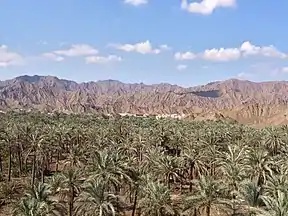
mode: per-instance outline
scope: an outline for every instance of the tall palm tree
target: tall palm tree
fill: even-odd
[[[47,215],[49,216],[56,215],[54,216],[59,215],[59,216],[64,214],[64,210],[60,204],[51,198],[52,192],[49,185],[41,183],[34,185],[27,191],[25,195],[17,205],[15,209],[14,210],[14,215],[25,216],[43,216]]]
[[[188,163],[189,175],[189,191],[192,192],[192,186],[193,180],[194,180],[202,174],[206,173],[207,171],[205,165],[205,156],[202,151],[202,154],[201,151],[201,146],[189,143],[188,144],[184,146],[183,157]]]
[[[89,170],[90,174],[89,179],[94,179],[95,181],[102,182],[106,182],[106,187],[108,188],[111,186],[113,186],[115,190],[118,190],[120,185],[121,185],[121,179],[125,178],[129,180],[129,177],[125,171],[126,168],[127,170],[127,163],[123,157],[116,152],[118,151],[113,151],[105,149],[105,150],[93,152],[89,166]]]
[[[83,182],[83,175],[81,171],[77,169],[72,168],[62,172],[53,178],[51,182],[51,186],[52,190],[55,194],[59,196],[60,199],[66,202],[67,202],[67,214],[68,216],[72,216],[74,211],[74,207],[75,199],[80,193],[80,189]]]
[[[212,208],[216,207],[221,208],[224,202],[224,185],[218,180],[213,179],[211,176],[201,176],[200,179],[195,182],[196,186],[196,192],[197,193],[188,195],[185,199],[185,210],[191,210],[191,208],[196,210],[201,213],[206,212],[206,216],[210,216]]]
[[[284,137],[281,132],[281,131],[273,127],[269,127],[264,130],[265,135],[264,138],[264,143],[266,147],[271,153],[271,155],[275,156],[277,154],[282,150],[282,146],[285,144],[284,141]]]
[[[104,182],[100,183],[97,181],[93,180],[85,183],[83,192],[80,195],[77,199],[77,208],[76,212],[80,214],[80,215],[91,216],[97,215],[100,216],[115,216],[116,212],[115,208],[117,197],[116,199],[116,195],[108,191],[106,191]]]
[[[30,145],[26,153],[26,161],[28,157],[32,157],[32,168],[31,185],[34,185],[36,176],[39,170],[39,164],[42,175],[42,183],[44,180],[44,163],[47,159],[46,142],[46,134],[44,133],[39,129],[30,134],[29,137]]]
[[[8,166],[8,181],[12,181],[11,180],[12,164],[13,150],[15,146],[16,142],[16,133],[15,135],[13,128],[14,130],[13,125],[11,127],[9,124],[7,129],[2,129],[0,132],[0,139],[2,142],[2,146],[3,144],[4,148],[8,149],[8,159],[9,157]],[[1,170],[2,173],[2,158],[0,155]]]
[[[219,153],[219,158],[217,159],[218,165],[220,168],[231,193],[234,193],[238,191],[238,184],[246,177],[247,165],[247,161],[245,157],[245,153],[246,149],[238,142],[237,145],[228,145],[228,152],[224,151]]]
[[[150,181],[148,181],[146,186],[143,190],[144,192],[143,196],[140,201],[139,205],[141,210],[141,215],[144,214],[142,215],[160,216],[175,215],[176,213],[175,208],[173,204],[171,196],[171,192],[168,188],[168,187],[161,183]]]
[[[172,179],[174,183],[178,178],[178,180],[182,177],[178,174],[180,174],[182,165],[183,165],[183,160],[182,162],[181,158],[168,155],[164,154],[161,154],[160,157],[152,158],[153,163],[153,167],[152,168],[154,172],[158,177],[158,179],[162,179],[168,187],[169,189],[171,186],[171,181]]]
[[[248,174],[251,180],[252,179],[256,176],[258,186],[261,186],[266,183],[267,176],[269,175],[273,175],[272,167],[273,163],[271,159],[269,156],[269,152],[268,152],[262,147],[258,147],[260,148],[255,148],[248,150],[247,154],[247,158],[249,166],[248,173]]]

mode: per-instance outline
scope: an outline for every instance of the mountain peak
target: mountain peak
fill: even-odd
[[[59,81],[59,78],[55,76],[49,76],[51,75],[46,76],[32,75],[33,76],[27,75],[22,75],[24,76],[19,76],[14,79],[21,82],[36,83],[42,81]]]
[[[41,78],[41,76],[37,75],[30,76],[28,75],[22,75],[24,76],[19,76],[15,78],[15,80],[20,81],[28,82],[31,83],[38,82]]]

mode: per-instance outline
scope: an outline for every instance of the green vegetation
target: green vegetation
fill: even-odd
[[[250,216],[255,215],[288,216],[288,126],[274,128],[256,129],[234,123],[206,121],[198,122],[181,120],[128,117],[113,117],[89,115],[73,115],[57,114],[51,115],[31,113],[25,114],[8,113],[0,115],[0,215],[5,215],[36,216],[52,215],[115,216],[119,215],[166,216],[181,215],[204,216]]]

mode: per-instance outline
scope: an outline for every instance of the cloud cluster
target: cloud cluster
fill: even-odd
[[[181,7],[183,9],[187,11],[192,13],[196,13],[204,15],[208,15],[212,14],[215,9],[221,7],[223,8],[234,7],[236,6],[236,0],[203,0],[200,2],[194,2],[188,3],[188,0],[182,0]]]
[[[110,55],[108,56],[89,56],[85,58],[86,63],[90,64],[93,63],[105,64],[111,62],[121,62],[122,60],[122,58],[118,56],[114,55]]]
[[[24,58],[19,54],[15,52],[9,51],[7,46],[5,45],[0,45],[0,67],[7,67],[13,65],[19,65],[23,63],[24,63]]]
[[[153,47],[149,40],[146,40],[146,41],[133,44],[110,44],[109,46],[122,51],[129,52],[136,52],[142,54],[158,54],[164,51],[172,49],[167,45],[163,44],[161,45],[157,48],[153,48]]]
[[[262,47],[256,46],[252,44],[248,41],[246,41],[241,45],[240,49],[243,53],[243,54],[247,56],[248,55],[261,55],[269,57],[284,58],[288,57],[286,56],[288,55],[278,50],[272,45]]]
[[[209,50],[205,50],[203,54],[201,55],[203,59],[211,61],[225,61],[236,60],[240,58],[241,57],[241,53],[239,49],[235,48],[224,48],[216,49],[214,48]]]
[[[262,46],[262,47],[254,45],[251,42],[247,41],[237,48],[222,48],[218,49],[214,48],[212,49],[208,49],[201,53],[194,53],[189,51],[187,52],[182,52],[184,53],[179,52],[175,53],[174,58],[177,60],[193,60],[197,58],[198,58],[210,61],[220,61],[220,62],[236,60],[240,59],[241,57],[254,56],[258,55],[259,56],[272,57],[277,58],[281,58],[283,59],[288,57],[288,55],[280,51],[275,47],[271,45],[267,46]]]
[[[196,58],[197,56],[197,55],[193,53],[188,51],[188,52],[181,53],[179,52],[175,53],[174,57],[175,57],[176,60],[192,60]]]
[[[125,5],[126,4],[129,4],[134,6],[138,6],[143,5],[148,3],[148,0],[124,0]]]
[[[67,49],[57,50],[47,53],[41,55],[47,59],[58,62],[66,60],[65,59],[65,57],[85,57],[86,64],[87,63],[102,63],[100,64],[111,62],[119,62],[123,59],[122,58],[114,55],[104,56],[100,56],[99,54],[98,56],[99,52],[96,48],[87,44],[74,44],[69,48]]]
[[[68,49],[59,50],[53,51],[53,54],[60,55],[60,56],[73,57],[81,56],[94,55],[99,53],[99,51],[93,47],[89,45],[85,44],[74,44]]]
[[[238,47],[232,48],[217,48],[207,49],[201,52],[196,53],[191,51],[181,52],[174,52],[174,59],[178,61],[198,60],[198,59],[202,60],[220,62],[224,62],[233,61],[251,56],[259,56],[283,59],[288,59],[288,54],[282,52],[272,45],[262,46],[255,45],[248,41],[246,41]],[[113,54],[103,55],[93,46],[86,44],[74,44],[65,49],[61,49],[43,53],[40,57],[50,60],[50,61],[61,62],[68,58],[82,57],[87,64],[105,64],[115,62],[121,62],[123,59],[119,56]],[[149,40],[132,44],[110,44],[109,47],[125,52],[131,52],[143,54],[158,54],[167,51],[172,50],[172,48],[165,44],[154,46],[153,47]],[[10,51],[6,45],[0,45],[0,67],[7,67],[11,65],[18,65],[23,63],[24,61],[24,57],[15,52]],[[179,64],[176,70],[183,70],[187,68],[187,65],[183,64]],[[28,55],[25,60],[27,62]]]
[[[64,57],[56,55],[57,54],[51,53],[46,53],[42,54],[42,56],[53,61],[60,62],[64,60]]]

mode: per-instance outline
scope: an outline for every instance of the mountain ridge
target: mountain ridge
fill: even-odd
[[[232,117],[238,121],[242,122],[241,115],[247,122],[257,117],[257,122],[271,121],[272,115],[286,115],[286,109],[288,102],[288,81],[253,82],[248,80],[228,79],[230,80],[211,82],[205,85],[189,87],[182,87],[178,85],[165,83],[155,84],[150,85],[142,83],[126,83],[115,80],[102,80],[78,83],[74,81],[63,79],[53,76],[32,76],[24,75],[8,80],[0,81],[0,109],[5,111],[8,110],[23,109],[36,110],[50,112],[56,111],[69,112],[100,112],[106,114],[126,113],[143,114],[181,114],[187,116],[211,116],[211,113],[220,113],[225,116]],[[263,116],[256,116],[260,113],[267,113]],[[277,124],[277,120],[272,120],[273,124]],[[259,108],[259,112],[254,110]],[[251,115],[246,113],[251,111]],[[252,110],[248,107],[254,107]]]

